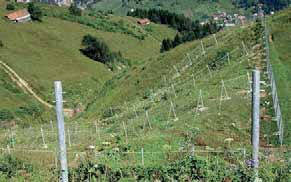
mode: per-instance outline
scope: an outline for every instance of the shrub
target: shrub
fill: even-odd
[[[9,3],[8,5],[7,3],[6,10],[15,10],[15,5],[13,3]]]
[[[227,54],[228,54],[226,50],[221,50],[217,52],[215,57],[213,61],[212,61],[207,65],[209,66],[211,70],[218,70],[222,68],[227,62]]]
[[[18,173],[20,170],[29,173],[33,171],[33,168],[31,164],[27,164],[10,155],[4,155],[0,160],[0,173],[3,174],[9,178],[11,178],[15,176],[18,176]]]
[[[123,64],[127,62],[125,59],[123,59],[120,52],[116,53],[117,52],[111,52],[106,44],[102,41],[97,39],[91,35],[88,34],[83,37],[82,44],[82,45],[86,47],[80,51],[88,57],[94,60],[102,63],[107,65],[110,69],[113,69],[115,63],[123,63]]]
[[[72,4],[69,8],[70,15],[71,14],[75,16],[81,16],[82,14],[82,10],[75,5],[76,4]]]
[[[16,114],[20,116],[24,116],[25,115],[35,117],[33,118],[41,116],[42,110],[39,106],[35,105],[31,105],[27,107],[24,107],[26,106],[20,107],[16,110]]]
[[[0,40],[0,48],[4,47],[4,43]]]
[[[8,121],[14,119],[14,115],[8,110],[6,109],[2,109],[4,110],[0,110],[0,121]]]
[[[34,3],[29,3],[28,6],[28,11],[31,15],[31,19],[37,21],[42,21],[42,17],[43,15],[41,10],[40,7],[34,5]]]

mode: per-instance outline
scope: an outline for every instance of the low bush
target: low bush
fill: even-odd
[[[16,8],[14,3],[8,3],[6,6],[6,10],[15,10]]]
[[[18,176],[21,171],[22,175],[24,173],[31,173],[33,170],[33,168],[31,164],[28,164],[10,155],[5,155],[0,158],[0,173],[5,175],[4,176],[7,178],[11,178],[15,176]]]
[[[111,52],[108,47],[103,41],[99,40],[91,35],[88,34],[83,37],[82,44],[84,47],[85,48],[81,50],[82,53],[88,57],[94,60],[102,63],[106,65],[112,70],[119,64],[127,64],[127,60],[123,59],[120,52],[116,53],[117,52]]]
[[[14,119],[14,117],[13,113],[6,109],[2,109],[1,111],[0,109],[0,121],[9,121],[13,119]]]
[[[245,182],[254,182],[254,175],[252,167],[247,167],[243,162],[239,164],[231,164],[220,158],[207,159],[203,157],[195,157],[189,156],[175,161],[163,166],[147,167],[139,166],[125,167],[113,169],[103,164],[96,164],[90,161],[82,163],[78,168],[71,170],[70,177],[78,180],[79,181],[84,181],[89,180],[117,182],[125,179],[142,182],[153,181],[207,181],[224,182],[228,181]],[[260,169],[260,178],[264,181],[286,181],[290,180],[290,174],[289,172],[290,166],[265,164]]]

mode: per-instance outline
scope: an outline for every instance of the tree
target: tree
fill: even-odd
[[[15,10],[15,4],[11,3],[9,3],[8,5],[7,3],[6,10]]]
[[[82,10],[75,5],[76,4],[72,4],[69,8],[70,15],[71,14],[75,16],[81,16],[82,14]]]
[[[113,69],[114,63],[118,62],[123,63],[127,63],[127,60],[123,59],[121,54],[120,52],[116,53],[117,52],[111,52],[106,44],[102,41],[97,39],[91,35],[88,34],[83,37],[82,44],[85,48],[81,50],[82,53],[88,57],[94,60],[102,63],[107,65],[110,69]]]
[[[29,3],[28,6],[28,11],[31,15],[31,19],[37,21],[42,21],[42,17],[43,15],[41,10],[40,7],[34,5],[34,3]]]
[[[162,44],[160,52],[168,51],[169,50],[173,47],[172,42],[170,39],[164,39],[162,42]]]
[[[177,33],[174,39],[173,43],[173,47],[175,47],[183,43],[183,42],[182,38],[179,33]]]
[[[14,119],[14,117],[12,113],[8,110],[6,109],[2,109],[4,110],[0,110],[0,121],[8,121]]]

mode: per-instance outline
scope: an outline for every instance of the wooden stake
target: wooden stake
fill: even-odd
[[[242,45],[245,53],[247,57],[249,54],[246,47],[245,43],[242,41]]]
[[[207,67],[210,77],[212,77],[212,73],[208,64]]]
[[[41,126],[41,135],[43,144],[43,148],[45,148],[46,150],[47,146],[45,142],[45,139],[43,129]]]
[[[204,48],[203,41],[201,39],[200,43],[201,43],[202,54],[205,55],[206,53],[206,52]]]
[[[141,148],[141,152],[142,162],[142,166],[144,166],[144,150],[145,149]]]
[[[165,75],[163,75],[163,78],[164,82],[166,88],[168,84],[167,82],[167,79]]]
[[[54,131],[54,129],[53,125],[52,120],[50,120],[50,124],[52,132]]]
[[[8,144],[7,146],[7,151],[10,156],[11,153],[10,146]]]
[[[135,117],[138,118],[138,116],[135,105],[133,105],[133,109],[135,114]]]
[[[203,96],[202,95],[202,91],[200,88],[199,93],[199,95],[197,103],[196,112],[196,113],[200,111],[203,111],[208,108],[204,107]]]
[[[99,130],[97,122],[95,120],[94,125],[95,123],[95,128],[96,136],[97,134],[100,142],[101,142],[100,130]]]
[[[70,131],[68,127],[67,131],[68,137],[68,142],[70,148],[71,146],[71,142]]]
[[[193,64],[192,60],[189,54],[190,53],[187,53],[187,57],[190,63],[190,66],[194,65]]]
[[[216,34],[213,34],[214,39],[216,44],[216,46],[218,46],[218,42],[216,36]]]
[[[181,76],[180,75],[180,73],[176,66],[174,65],[173,67],[176,72],[177,77]]]
[[[196,83],[194,74],[190,75],[192,76],[193,81],[193,85],[195,88]]]
[[[219,105],[219,111],[218,115],[222,114],[221,113],[222,101],[226,100],[230,100],[231,99],[228,95],[225,85],[224,81],[222,79],[221,84],[222,82],[221,89],[221,93]]]
[[[249,93],[253,92],[252,91],[252,83],[249,72],[247,72],[247,75],[249,87]]]
[[[173,103],[171,100],[170,104],[169,117],[170,119],[171,113],[173,113],[174,119],[175,122],[176,120],[177,122],[178,118],[176,114],[175,108]]]
[[[126,144],[128,144],[128,138],[126,126],[124,122],[125,121],[122,121],[124,133],[125,133],[126,140]]]
[[[146,122],[145,121],[144,126],[143,130],[144,128],[145,130],[145,127],[146,123],[147,122],[151,130],[152,128],[149,117],[148,111],[146,109],[145,115],[146,113]]]
[[[230,55],[231,54],[227,53],[227,59],[229,66],[230,64]]]
[[[171,87],[174,94],[175,98],[177,98],[176,92],[173,84],[171,84]]]

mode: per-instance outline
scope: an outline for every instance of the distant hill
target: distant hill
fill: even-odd
[[[195,19],[207,19],[211,15],[218,12],[238,13],[242,11],[233,5],[231,0],[217,0],[219,1],[207,0],[203,1],[199,0],[140,0],[142,1],[136,0],[99,0],[92,4],[92,8],[97,10],[108,11],[112,11],[119,15],[125,15],[128,10],[139,8],[159,8],[175,12],[179,14],[183,14],[188,17]]]

